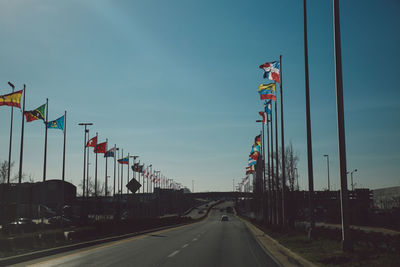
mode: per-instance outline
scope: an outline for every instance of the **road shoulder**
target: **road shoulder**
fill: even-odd
[[[282,245],[277,241],[269,236],[257,227],[250,222],[242,218],[237,217],[244,222],[257,241],[266,252],[268,254],[281,266],[300,266],[315,267],[318,266],[305,259]]]

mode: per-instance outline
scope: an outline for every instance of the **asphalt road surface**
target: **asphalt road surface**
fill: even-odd
[[[141,266],[194,267],[198,266],[211,267],[225,267],[244,266],[248,267],[259,266],[278,266],[263,250],[242,221],[233,215],[219,210],[228,206],[232,206],[232,202],[225,202],[212,209],[208,218],[200,222],[188,225],[108,243],[58,254],[22,263],[13,266]],[[229,221],[221,221],[221,216],[225,214],[229,216]]]

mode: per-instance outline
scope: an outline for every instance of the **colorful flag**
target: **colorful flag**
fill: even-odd
[[[64,114],[62,117],[58,118],[58,119],[53,121],[47,122],[47,128],[52,129],[57,129],[64,130]]]
[[[11,106],[19,108],[21,108],[20,103],[23,90],[21,90],[16,92],[4,95],[0,95],[0,106],[4,106],[3,105],[7,106]]]
[[[128,157],[124,157],[124,158],[118,160],[118,163],[123,164],[124,164],[128,165],[129,163],[129,158]]]
[[[276,90],[276,84],[274,83],[271,83],[267,84],[261,84],[258,86],[259,90],[258,90],[259,92],[263,90],[267,90],[274,91]]]
[[[255,138],[254,144],[256,147],[259,146],[257,147],[261,146],[261,133],[259,136],[258,134]]]
[[[105,157],[114,157],[115,155],[115,147],[112,148],[105,153],[104,156]]]
[[[263,89],[265,90],[259,91],[260,96],[260,100],[271,100],[276,101],[276,96],[271,92],[273,91],[267,90]]]
[[[86,147],[96,147],[97,143],[97,136],[94,137],[87,142]]]
[[[44,104],[34,110],[29,111],[25,111],[25,113],[26,121],[29,122],[36,120],[45,120],[44,116],[46,105],[47,104]]]
[[[253,165],[246,167],[246,175],[253,173],[255,170],[254,165]]]
[[[279,83],[280,83],[280,63],[277,61],[273,61],[275,62],[268,62],[263,64],[259,66],[259,68],[264,70],[264,74],[263,76],[264,78],[268,78],[269,80],[273,80]]]
[[[249,156],[248,165],[249,166],[255,165],[257,161],[250,157]]]
[[[266,112],[261,112],[260,110],[259,115],[263,116],[262,117],[264,125],[265,124],[267,124],[267,118],[266,120],[267,115],[266,117]]]
[[[106,150],[107,142],[102,142],[104,143],[97,144],[94,149],[94,153],[106,153]]]
[[[266,100],[264,104],[265,111],[267,114],[271,114],[272,108],[271,100]]]

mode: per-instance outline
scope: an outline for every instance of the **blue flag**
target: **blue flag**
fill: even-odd
[[[265,101],[264,105],[265,109],[265,111],[267,114],[271,114],[272,107],[271,102],[271,100],[267,100],[269,101]]]
[[[47,128],[52,129],[50,128],[55,129],[65,130],[64,129],[64,114],[62,117],[58,118],[58,119],[53,121],[47,122]]]

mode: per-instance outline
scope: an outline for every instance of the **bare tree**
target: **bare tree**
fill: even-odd
[[[88,189],[89,196],[95,196],[95,185],[93,181],[92,181],[89,176],[88,186],[87,191]],[[105,190],[105,186],[103,182],[99,181],[98,180],[97,187],[97,196],[104,195]],[[78,186],[81,188],[82,186],[82,181]],[[81,196],[83,196],[80,193],[78,194]],[[86,192],[85,193],[86,195]]]
[[[0,163],[0,183],[5,183],[7,182],[8,174],[8,162],[9,161],[5,160],[1,162]],[[11,170],[14,165],[14,162],[11,162],[10,167]]]
[[[289,185],[290,192],[295,190],[295,179],[297,166],[299,159],[299,158],[296,152],[294,151],[292,143],[290,141],[290,145],[286,146],[285,153],[285,168],[286,186]],[[279,173],[278,178],[279,176],[279,182],[278,187],[281,188],[282,184],[282,160],[281,156],[282,154],[281,152],[282,148],[280,147],[278,151],[278,159]],[[273,156],[273,157],[274,161],[276,158],[275,152]],[[274,166],[274,172],[276,172],[276,166]]]

